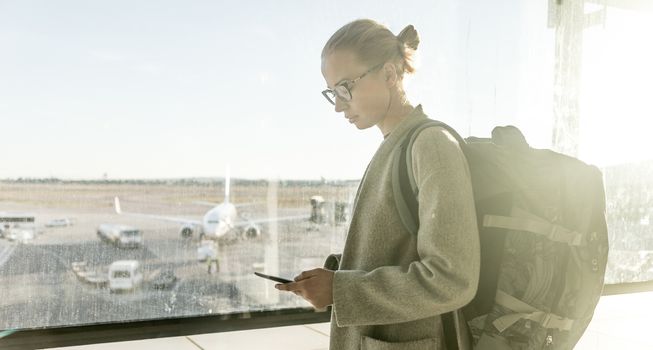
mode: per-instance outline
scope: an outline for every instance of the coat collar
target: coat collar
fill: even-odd
[[[399,140],[403,139],[403,136],[414,126],[421,121],[427,118],[423,112],[421,104],[415,107],[400,123],[396,125],[395,129],[388,134],[384,139],[383,144],[396,144]]]

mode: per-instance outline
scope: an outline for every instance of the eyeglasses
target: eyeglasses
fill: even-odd
[[[358,77],[352,80],[344,80],[336,85],[333,89],[327,89],[322,92],[323,96],[333,105],[337,104],[336,103],[336,98],[340,98],[341,100],[346,102],[351,101],[352,97],[351,91],[354,85],[361,79],[371,72],[377,69],[383,65],[383,63],[374,66]]]

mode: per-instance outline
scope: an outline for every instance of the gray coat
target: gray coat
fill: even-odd
[[[395,208],[391,180],[392,151],[411,127],[426,117],[419,106],[402,121],[381,144],[372,159],[360,184],[354,204],[351,223],[342,255],[327,260],[326,267],[338,270],[334,274],[330,350],[369,349],[444,349],[440,314],[457,309],[468,303],[475,294],[478,281],[480,252],[469,170],[466,160],[458,144],[449,133],[441,128],[427,128],[417,138],[412,149],[413,171],[418,186],[419,217],[420,225],[417,236],[406,231]]]

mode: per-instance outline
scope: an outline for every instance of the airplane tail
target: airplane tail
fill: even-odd
[[[230,179],[229,166],[226,167],[225,184],[225,198],[224,202],[227,203],[229,203],[230,185]]]
[[[115,211],[117,214],[121,214],[122,213],[120,204],[119,199],[117,196],[115,197],[114,198],[114,207]]]

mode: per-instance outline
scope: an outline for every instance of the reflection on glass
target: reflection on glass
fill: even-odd
[[[5,238],[18,230],[33,230],[33,239],[23,241],[0,240],[0,275],[3,306],[0,315],[1,329],[70,325],[117,321],[202,315],[214,313],[225,314],[311,306],[297,298],[278,293],[270,281],[257,277],[252,272],[274,272],[291,278],[302,270],[322,265],[325,256],[342,248],[347,221],[340,208],[349,206],[358,182],[282,181],[273,193],[267,188],[279,181],[253,181],[232,179],[231,199],[238,210],[237,220],[252,225],[235,226],[220,238],[201,235],[196,231],[189,235],[183,232],[184,224],[162,219],[183,217],[196,220],[217,207],[223,199],[212,194],[224,191],[224,180],[197,181],[187,178],[183,181],[84,181],[6,181],[2,183],[3,200],[0,221],[9,225],[3,232]],[[143,245],[112,244],[110,237],[113,233],[118,237],[143,237]],[[74,218],[74,225],[45,227],[44,223],[62,218]],[[311,196],[323,196],[317,217],[310,215],[316,208],[311,205]],[[114,196],[120,196],[122,215],[116,214],[114,207]],[[277,205],[275,217],[268,216],[271,200]],[[124,212],[138,212],[160,217],[130,216]],[[251,231],[255,220],[260,220],[255,233]],[[267,259],[271,251],[278,257],[273,260]],[[271,226],[277,226],[272,240]],[[19,214],[29,208],[30,214]]]
[[[653,96],[649,85],[653,78],[653,46],[647,41],[653,34],[653,13],[645,11],[636,11],[636,6],[629,8],[594,6],[588,5],[587,11],[593,11],[599,22],[584,29],[580,108],[581,112],[580,141],[580,158],[602,167],[606,191],[606,215],[608,226],[610,249],[605,283],[626,283],[653,280],[653,169],[653,140],[650,136],[652,124],[653,108],[650,102]]]

